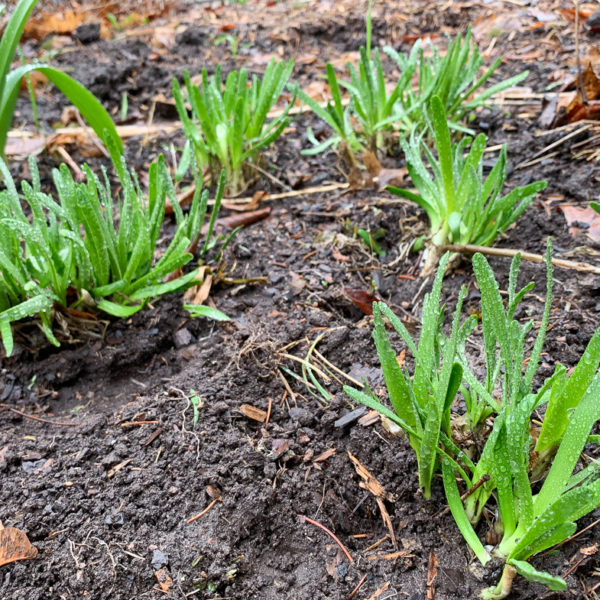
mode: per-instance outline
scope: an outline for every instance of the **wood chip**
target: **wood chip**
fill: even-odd
[[[155,572],[155,576],[160,586],[161,591],[167,593],[174,583],[172,579],[167,572],[165,568],[163,568]]]
[[[378,422],[379,422],[381,416],[379,412],[374,410],[370,410],[367,414],[360,418],[358,422],[361,426],[366,427],[370,426]]]
[[[133,458],[129,458],[116,465],[116,466],[110,469],[107,475],[109,479],[113,477],[120,470],[132,462]]]
[[[388,512],[385,506],[384,500],[394,502],[395,498],[392,494],[388,493],[383,487],[358,459],[352,455],[348,450],[348,456],[353,463],[356,471],[362,480],[359,484],[360,487],[369,491],[374,496],[380,511],[382,519],[389,532],[390,538],[394,547],[397,548],[397,543],[392,522]]]
[[[265,423],[267,418],[267,413],[260,409],[254,407],[248,404],[242,404],[239,409],[242,414],[246,417],[261,423]]]
[[[335,455],[336,451],[334,448],[331,448],[325,451],[317,457],[313,459],[313,462],[323,462]]]

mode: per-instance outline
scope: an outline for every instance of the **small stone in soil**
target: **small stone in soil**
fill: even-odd
[[[350,412],[338,419],[334,423],[335,428],[342,428],[353,423],[366,413],[367,409],[364,407],[360,407]]]
[[[151,564],[154,569],[158,570],[168,564],[168,558],[166,554],[159,549],[155,549],[153,553]]]
[[[175,332],[174,337],[174,343],[177,348],[181,348],[188,345],[192,342],[192,335],[187,328],[182,328]]]

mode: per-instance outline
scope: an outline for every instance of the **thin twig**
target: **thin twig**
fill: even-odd
[[[79,124],[88,137],[89,141],[95,146],[99,149],[99,151],[107,158],[111,158],[108,152],[99,139],[91,130],[86,124],[83,120],[78,110],[74,113]]]
[[[338,545],[344,553],[348,559],[350,563],[354,563],[354,560],[349,552],[339,539],[326,527],[320,523],[307,517],[303,515],[297,515],[300,522],[307,522],[321,529],[331,537]]]
[[[342,190],[346,190],[349,188],[349,184],[345,183],[336,183],[327,185],[311,187],[275,194],[269,194],[265,200],[275,200],[322,193],[323,194],[331,191]],[[239,197],[231,199],[229,198],[224,198],[222,202],[234,202],[238,204],[250,203],[252,201],[252,197]]]
[[[366,580],[367,579],[367,575],[365,572],[365,574],[354,589],[351,592],[347,597],[347,600],[351,600],[358,592]]]
[[[265,176],[272,181],[277,185],[283,189],[288,192],[292,191],[292,188],[267,171],[263,169],[257,165],[249,162],[250,167],[254,169]]]
[[[272,409],[273,399],[272,397],[268,397],[268,407],[266,416],[265,420],[265,424],[266,426],[269,422],[271,414]]]
[[[319,351],[315,350],[314,353],[316,357],[320,360],[328,367],[339,374],[347,379],[352,383],[360,388],[364,388],[364,384],[358,381],[350,376],[334,365],[323,356]]]
[[[549,157],[547,153],[572,138],[588,130],[592,125],[588,123],[569,133],[535,153],[529,160],[521,163],[516,166],[515,169],[520,169],[534,164]]]
[[[212,508],[217,502],[221,500],[221,499],[222,498],[218,497],[212,500],[206,508],[196,515],[187,520],[186,524],[190,524],[203,516],[211,510]]]
[[[464,245],[452,244],[443,246],[441,250],[446,251],[470,254],[479,253],[490,256],[513,257],[517,254],[520,254],[522,259],[527,261],[541,263],[545,262],[545,256],[512,249],[496,248],[474,245]],[[555,258],[553,258],[551,263],[555,266],[575,270],[580,272],[589,273],[600,274],[600,267],[584,262],[579,262]]]
[[[66,164],[70,167],[73,172],[76,183],[81,183],[85,181],[86,177],[85,173],[81,169],[69,154],[63,146],[56,146],[56,150]]]
[[[280,353],[281,357],[298,362],[306,367],[311,369],[318,375],[327,383],[331,382],[330,381],[330,377],[320,369],[309,362],[305,359],[286,353]]]
[[[5,404],[0,404],[0,406],[25,418],[44,423],[56,426],[67,426],[76,427],[80,426],[80,423],[71,423],[55,421],[50,420],[39,417],[25,413],[9,405]]]
[[[575,44],[576,60],[578,75],[578,79],[581,96],[583,104],[587,106],[588,102],[587,97],[584,85],[582,72],[581,68],[580,51],[579,21],[579,0],[575,0]]]

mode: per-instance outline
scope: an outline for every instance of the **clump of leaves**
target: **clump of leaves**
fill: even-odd
[[[230,72],[223,84],[220,66],[218,66],[215,75],[209,78],[207,72],[203,69],[201,85],[193,85],[187,70],[183,76],[191,111],[191,119],[186,107],[181,88],[177,80],[173,79],[173,95],[187,140],[195,155],[197,165],[203,170],[209,169],[214,178],[224,168],[229,194],[237,194],[243,191],[255,173],[252,167],[259,167],[261,152],[280,136],[289,121],[288,114],[293,102],[289,103],[278,116],[269,121],[268,113],[281,96],[293,69],[293,60],[277,62],[273,58],[268,64],[262,79],[254,74],[250,86],[246,69]]]
[[[0,168],[6,189],[0,192],[0,333],[7,356],[12,352],[13,342],[11,323],[29,317],[39,316],[44,333],[51,343],[59,345],[52,329],[54,306],[72,306],[70,299],[74,290],[77,297],[74,306],[84,301],[94,308],[117,317],[127,317],[142,309],[147,301],[167,293],[182,290],[194,283],[196,270],[172,280],[165,279],[194,258],[188,248],[200,234],[207,210],[208,190],[201,192],[201,180],[196,181],[197,188],[188,214],[184,215],[175,197],[173,186],[162,156],[150,165],[147,194],[143,194],[137,181],[121,164],[121,191],[118,206],[114,207],[106,172],[102,181],[85,165],[86,183],[76,183],[65,164],[52,173],[58,200],[42,191],[36,162],[30,158],[32,183],[23,182],[21,196],[5,164],[0,160]],[[163,221],[167,196],[172,200],[176,221],[176,231],[163,255],[156,261],[155,252]],[[225,177],[221,178],[207,236],[208,243],[223,193]],[[200,252],[206,252],[209,246],[206,242]],[[22,200],[29,209],[24,210]]]
[[[38,0],[19,0],[0,40],[0,155],[4,156],[4,150],[11,125],[22,78],[34,71],[38,71],[48,78],[71,102],[80,112],[109,150],[112,159],[116,167],[120,168],[123,151],[122,143],[112,119],[94,95],[78,82],[58,69],[42,63],[27,64],[9,70],[26,23]]]
[[[520,255],[516,256],[511,267],[508,288],[508,300],[505,308],[495,277],[485,258],[479,253],[472,260],[481,295],[482,326],[487,373],[479,379],[470,368],[464,352],[465,341],[476,324],[471,316],[460,327],[458,321],[464,290],[459,295],[450,337],[446,339],[441,328],[439,296],[442,275],[449,257],[444,255],[431,293],[424,304],[422,331],[417,346],[397,317],[382,303],[374,303],[375,328],[374,337],[393,411],[372,394],[346,387],[349,396],[382,413],[405,430],[418,458],[420,484],[428,497],[432,476],[440,468],[449,509],[469,546],[484,565],[492,557],[473,529],[487,503],[496,503],[498,518],[494,527],[501,541],[492,553],[506,564],[498,585],[482,591],[481,598],[493,600],[507,597],[516,573],[556,590],[567,589],[563,579],[532,567],[528,559],[565,540],[576,531],[576,520],[600,506],[600,468],[595,460],[577,470],[585,444],[598,444],[598,436],[589,435],[600,417],[600,329],[593,337],[570,378],[561,364],[537,390],[534,385],[548,323],[552,296],[551,243],[546,256],[548,282],[543,316],[531,351],[527,352],[526,340],[534,321],[523,324],[514,318],[516,308],[533,284],[516,291]],[[399,367],[381,317],[385,315],[416,358],[413,375]],[[468,389],[478,402],[465,402],[468,419],[458,418],[450,412],[457,389]],[[473,429],[481,422],[482,408],[494,417],[492,426],[480,446],[465,442],[481,434]],[[543,406],[547,406],[541,428],[532,418]],[[456,436],[456,420],[465,435]],[[465,500],[458,484],[466,489]],[[501,398],[494,396],[501,389]]]
[[[350,165],[355,167],[359,164],[355,155],[368,149],[374,152],[378,149],[385,149],[389,137],[388,133],[393,130],[393,122],[397,120],[395,115],[396,105],[406,88],[409,87],[416,64],[414,60],[405,65],[400,78],[389,94],[379,50],[371,51],[371,35],[372,25],[371,18],[372,0],[368,7],[366,31],[367,39],[366,47],[361,47],[358,70],[348,61],[347,68],[350,75],[350,82],[338,81],[334,68],[329,62],[326,66],[327,79],[333,101],[324,108],[299,88],[297,94],[303,102],[333,130],[333,136],[322,142],[317,141],[310,127],[307,131],[307,135],[314,147],[301,152],[306,155],[315,155],[330,147],[337,149]],[[340,86],[348,90],[349,102],[345,108],[342,101]],[[355,128],[354,121],[360,125],[360,129]]]
[[[433,97],[438,97],[453,129],[470,132],[462,122],[470,113],[485,104],[491,96],[520,82],[527,76],[526,72],[502,81],[478,93],[500,65],[500,58],[479,76],[484,59],[472,40],[470,28],[464,39],[461,35],[448,42],[448,50],[443,57],[435,46],[430,57],[426,57],[420,39],[415,43],[408,54],[403,54],[386,45],[383,51],[396,62],[401,74],[393,87],[387,85],[378,48],[371,52],[371,32],[370,3],[367,18],[367,46],[360,48],[358,71],[351,63],[347,64],[350,82],[338,80],[332,65],[328,63],[326,74],[333,102],[329,102],[325,108],[300,89],[297,95],[333,130],[333,136],[322,142],[317,141],[312,131],[308,130],[308,137],[314,147],[303,151],[303,154],[318,154],[329,147],[340,148],[340,154],[354,167],[358,163],[356,155],[367,149],[371,151],[386,151],[394,131],[399,132],[401,140],[421,132],[426,125],[425,115]],[[339,87],[348,90],[349,102],[344,106]],[[416,77],[417,85],[414,90],[412,82]]]
[[[415,90],[410,84],[404,87],[397,103],[395,112],[399,129],[409,134],[420,130],[426,124],[424,117],[425,110],[435,95],[439,98],[453,129],[465,130],[464,120],[475,110],[485,105],[492,96],[508,88],[516,85],[528,76],[527,71],[499,82],[481,91],[503,61],[500,57],[480,75],[483,59],[476,44],[472,40],[471,28],[464,37],[460,34],[453,39],[448,38],[447,52],[442,56],[436,46],[429,41],[431,51],[426,56],[420,39],[416,41],[408,55],[401,54],[389,46],[384,47],[384,52],[395,61],[401,72],[408,70],[416,72],[417,85]]]
[[[369,389],[365,392],[346,386],[345,390],[352,398],[389,417],[403,427],[416,454],[419,467],[419,481],[426,498],[430,496],[432,479],[438,463],[438,444],[441,436],[444,444],[452,448],[450,425],[450,409],[462,380],[462,367],[457,358],[458,345],[470,331],[475,323],[473,317],[460,327],[459,318],[465,290],[461,290],[452,324],[450,337],[446,338],[440,329],[444,310],[440,303],[443,273],[449,257],[447,254],[442,260],[431,291],[425,298],[423,306],[421,336],[416,344],[404,325],[383,302],[373,302],[374,329],[373,335],[394,413],[386,408]],[[391,325],[400,336],[414,357],[415,365],[412,376],[400,367],[386,331],[384,317],[388,319]]]
[[[483,177],[483,157],[487,140],[485,134],[480,134],[473,140],[467,136],[457,143],[452,143],[446,115],[441,99],[434,95],[429,108],[430,128],[434,136],[436,155],[424,144],[422,135],[412,134],[409,141],[402,140],[408,171],[416,192],[392,186],[386,188],[393,193],[413,201],[425,210],[429,220],[430,230],[430,246],[423,271],[426,275],[434,269],[445,245],[452,244],[464,245],[469,244],[487,246],[521,216],[533,201],[537,193],[546,188],[547,182],[540,181],[512,189],[506,196],[501,196],[507,173],[506,145],[502,147],[497,161],[487,177]],[[423,153],[429,164],[430,171],[423,160]]]

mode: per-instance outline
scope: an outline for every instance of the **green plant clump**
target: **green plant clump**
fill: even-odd
[[[2,35],[0,42],[0,155],[4,156],[4,151],[14,112],[19,91],[21,79],[33,71],[38,71],[47,77],[71,102],[76,107],[108,149],[116,167],[120,168],[123,151],[122,143],[112,119],[94,95],[78,82],[58,69],[42,63],[25,64],[10,71],[11,63],[26,23],[38,0],[20,0],[15,9]]]
[[[188,248],[199,236],[207,212],[208,190],[201,192],[201,180],[196,180],[196,189],[189,213],[184,215],[176,199],[173,186],[162,156],[150,165],[147,196],[143,194],[138,183],[122,163],[120,180],[122,192],[115,210],[106,172],[102,181],[85,165],[86,183],[76,183],[65,164],[52,173],[58,200],[43,192],[34,158],[30,159],[32,183],[23,182],[21,197],[4,162],[0,161],[0,168],[6,189],[0,192],[0,333],[7,356],[11,354],[13,346],[11,323],[29,317],[39,316],[44,333],[51,343],[59,345],[53,330],[54,307],[73,307],[84,302],[99,310],[118,317],[128,317],[141,309],[149,300],[170,292],[179,291],[193,284],[197,269],[171,280],[165,279],[194,258]],[[163,221],[167,197],[173,203],[177,229],[162,257],[155,261],[155,252]],[[199,251],[202,256],[212,245],[212,231],[223,193],[224,176],[220,180],[205,242]],[[74,290],[77,299],[74,303],[69,300]],[[23,210],[22,199],[29,209]]]
[[[435,46],[431,57],[426,57],[420,40],[415,43],[409,53],[405,55],[388,46],[382,50],[396,62],[401,75],[392,87],[387,85],[379,50],[371,51],[371,23],[370,4],[367,19],[367,47],[361,47],[358,70],[350,63],[346,63],[350,78],[349,82],[338,80],[333,65],[327,63],[326,74],[333,102],[324,107],[301,90],[297,91],[300,99],[333,130],[333,136],[322,142],[317,141],[310,128],[306,134],[314,147],[304,150],[302,154],[317,154],[330,147],[339,148],[341,154],[353,167],[358,164],[356,155],[365,150],[387,151],[394,131],[398,132],[401,140],[421,132],[426,125],[426,115],[432,98],[437,96],[450,122],[451,128],[472,133],[462,122],[470,113],[485,104],[491,96],[520,82],[527,76],[526,72],[502,81],[476,94],[489,79],[500,65],[501,59],[496,60],[482,75],[478,76],[483,60],[476,45],[472,41],[470,28],[464,39],[461,35],[449,41],[447,53],[442,57]],[[349,99],[347,106],[343,103],[340,87],[348,89]],[[417,83],[415,90],[412,82],[416,77]]]
[[[288,123],[288,114],[293,102],[289,103],[278,116],[268,122],[268,113],[279,99],[293,70],[293,60],[277,62],[273,59],[268,64],[262,79],[254,75],[249,86],[248,74],[245,68],[229,73],[223,85],[220,66],[213,77],[208,77],[206,70],[202,71],[202,81],[200,86],[193,85],[187,71],[184,75],[184,81],[190,106],[192,119],[188,113],[181,88],[177,80],[173,79],[173,95],[186,137],[194,152],[197,164],[203,170],[209,169],[213,175],[224,169],[229,193],[237,194],[244,190],[250,178],[256,174],[251,171],[260,166],[260,153],[278,138]]]
[[[481,91],[482,87],[487,83],[502,62],[500,57],[479,76],[484,60],[473,40],[470,27],[465,37],[459,34],[453,41],[449,37],[447,51],[442,57],[436,46],[429,42],[432,51],[429,57],[425,55],[421,40],[417,40],[408,55],[401,54],[389,46],[384,47],[384,52],[394,60],[402,73],[408,70],[416,73],[417,85],[415,89],[410,85],[404,87],[395,108],[399,129],[408,134],[419,131],[425,124],[425,112],[433,97],[439,97],[446,113],[452,129],[472,132],[465,128],[464,121],[475,110],[486,105],[487,101],[494,95],[519,83],[529,75],[527,71],[499,82]]]
[[[449,508],[462,534],[481,563],[486,564],[491,557],[474,530],[486,505],[493,502],[498,516],[493,528],[501,541],[491,553],[504,561],[503,575],[497,585],[482,591],[481,597],[490,600],[505,598],[510,592],[514,577],[518,574],[556,590],[567,589],[564,579],[536,569],[528,559],[568,539],[576,530],[576,521],[600,506],[600,465],[592,459],[578,469],[585,444],[598,444],[598,437],[589,434],[600,418],[600,330],[596,332],[570,377],[560,364],[539,388],[534,385],[549,319],[552,294],[551,242],[546,255],[548,282],[543,316],[531,350],[527,351],[527,338],[533,327],[533,320],[523,324],[514,317],[516,308],[533,284],[516,291],[520,256],[516,255],[510,270],[507,301],[504,305],[495,277],[485,258],[479,253],[472,260],[481,295],[481,315],[486,371],[483,377],[474,374],[465,351],[465,342],[476,325],[475,317],[458,322],[465,289],[460,292],[449,338],[442,332],[443,310],[439,305],[442,275],[448,260],[448,253],[443,257],[432,290],[424,305],[420,339],[416,345],[405,327],[384,303],[374,303],[374,337],[393,410],[389,409],[367,388],[367,393],[346,386],[349,396],[381,412],[404,429],[417,456],[420,482],[426,496],[430,495],[432,476],[440,471]],[[382,318],[386,317],[415,357],[413,376],[399,367]],[[462,393],[465,413],[459,416],[452,412],[457,409],[455,399],[458,389]],[[542,407],[547,407],[540,427],[533,418]],[[487,417],[492,416],[491,428],[482,426]]]
[[[452,143],[446,115],[441,99],[434,95],[429,112],[431,119],[430,127],[434,134],[436,157],[423,141],[422,135],[412,134],[409,141],[402,140],[409,175],[418,193],[392,186],[386,188],[391,192],[415,202],[427,213],[430,226],[430,253],[425,262],[424,273],[428,274],[436,265],[445,245],[450,244],[487,246],[521,216],[533,201],[537,193],[546,188],[547,182],[540,181],[512,189],[505,197],[501,195],[507,173],[506,145],[502,147],[497,161],[487,177],[483,177],[483,156],[487,140],[485,134],[480,134],[471,142],[471,138],[465,136],[459,143]],[[422,156],[424,152],[431,171],[427,169]]]

